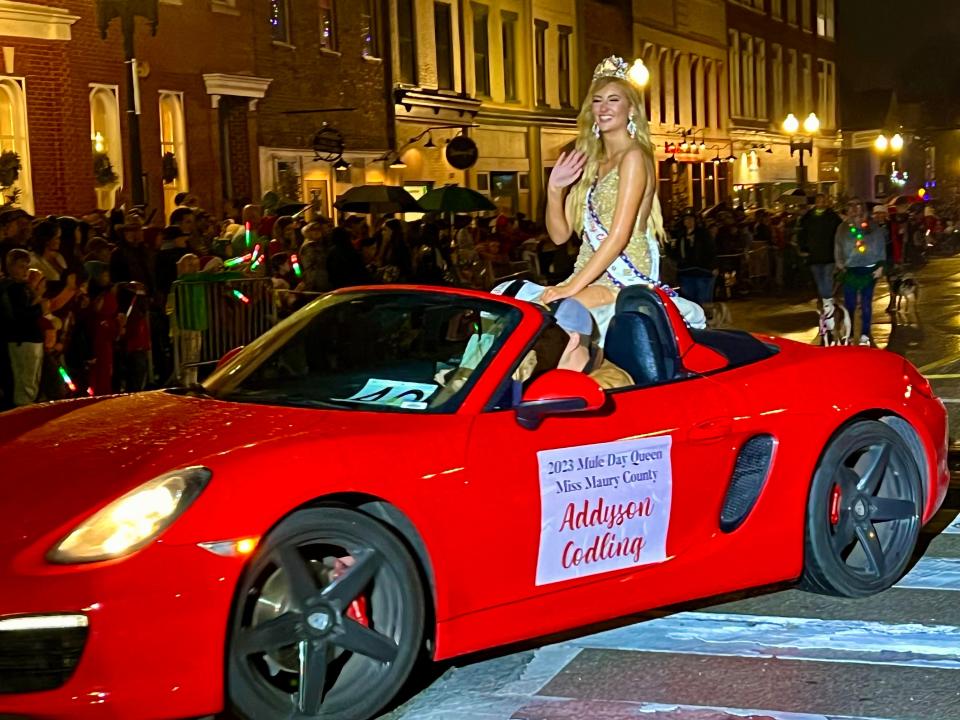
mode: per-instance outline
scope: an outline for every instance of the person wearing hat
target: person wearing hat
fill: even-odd
[[[544,329],[537,341],[521,363],[516,379],[525,382],[551,369],[568,369],[586,373],[605,389],[611,389],[633,385],[634,381],[627,372],[605,358],[597,341],[599,334],[592,312],[576,299],[568,298],[550,304],[556,324]],[[525,279],[503,282],[490,292],[531,302],[539,302],[544,288]]]
[[[718,273],[716,261],[716,244],[704,227],[699,223],[695,214],[691,209],[683,213],[681,226],[670,242],[668,253],[677,264],[678,277],[682,295],[689,300],[702,306],[713,301],[715,279]]]
[[[858,302],[861,310],[861,328],[859,345],[872,346],[871,326],[873,297],[876,280],[882,275],[887,251],[887,231],[866,215],[864,203],[858,198],[851,198],[847,204],[847,212],[844,220],[837,228],[835,239],[835,260],[837,269],[843,272],[844,304],[853,323]]]
[[[187,247],[190,237],[189,233],[179,225],[173,224],[164,228],[162,232],[162,242],[156,257],[156,272],[157,288],[161,295],[165,298],[177,276],[177,262],[191,250]]]
[[[556,323],[567,335],[567,340],[556,367],[586,373],[604,389],[614,389],[633,385],[634,381],[626,371],[605,358],[595,342],[596,328],[590,311],[576,299],[566,298],[555,304],[554,317]]]
[[[155,286],[154,273],[154,259],[151,252],[144,243],[143,221],[136,214],[131,214],[124,222],[117,225],[116,229],[119,234],[119,242],[111,254],[110,265],[110,274],[112,282],[127,282],[134,281],[142,283],[148,288],[148,294],[152,294]]]

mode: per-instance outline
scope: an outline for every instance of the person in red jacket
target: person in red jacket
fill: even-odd
[[[88,359],[89,371],[89,387],[91,395],[101,395],[113,393],[113,373],[114,347],[120,333],[121,318],[115,290],[111,282],[110,271],[108,266],[98,261],[89,261],[84,265],[89,277],[89,305],[84,309],[82,318],[77,320],[84,323],[87,336],[91,339],[93,357]]]

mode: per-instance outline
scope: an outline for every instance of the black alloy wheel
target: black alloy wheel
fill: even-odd
[[[806,528],[804,572],[801,581],[803,588],[817,593],[849,597],[863,597],[883,591],[893,585],[903,574],[915,549],[920,531],[923,497],[920,473],[911,450],[900,435],[884,423],[864,419],[843,429],[829,444],[815,473],[808,501]]]
[[[301,510],[288,517],[266,538],[240,581],[232,617],[228,655],[228,694],[233,708],[249,720],[268,718],[343,720],[367,720],[389,703],[400,690],[421,653],[424,635],[425,602],[419,571],[404,545],[389,528],[367,515],[345,508],[330,507]]]

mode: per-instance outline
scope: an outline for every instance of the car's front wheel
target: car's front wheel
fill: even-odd
[[[240,582],[232,618],[228,656],[228,694],[235,711],[252,720],[271,718],[367,720],[391,701],[403,686],[422,648],[425,612],[424,597],[418,569],[400,540],[377,520],[351,509],[330,507],[300,510],[283,521],[263,542]]]
[[[863,597],[885,590],[898,580],[906,568],[915,549],[919,534],[923,497],[920,474],[909,446],[895,431],[881,422],[865,420],[846,426],[828,445],[813,478],[807,509],[804,570],[801,582],[804,589],[824,594],[851,597]]]

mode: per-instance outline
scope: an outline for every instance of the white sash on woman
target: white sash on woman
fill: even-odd
[[[706,327],[705,313],[699,305],[678,296],[672,288],[656,279],[659,275],[659,246],[652,233],[645,229],[644,236],[648,244],[651,266],[651,277],[638,269],[625,252],[620,253],[606,270],[607,275],[616,287],[621,289],[630,285],[645,284],[659,287],[668,295],[678,308],[687,324],[694,328],[702,329]],[[596,180],[588,191],[584,206],[583,223],[583,239],[590,244],[594,253],[598,252],[601,244],[609,235],[593,205],[593,193],[597,184]]]
[[[616,287],[620,288],[637,284],[649,284],[663,287],[670,295],[675,294],[670,288],[661,285],[657,279],[659,275],[659,246],[649,231],[645,230],[644,236],[648,244],[652,274],[648,275],[638,269],[625,252],[621,252],[606,270],[607,275]],[[583,236],[595,253],[609,234],[602,222],[593,205],[593,194],[597,184],[596,180],[588,192],[584,206],[583,223]]]

